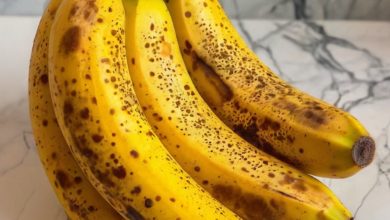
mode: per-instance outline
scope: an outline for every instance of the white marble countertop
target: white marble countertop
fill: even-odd
[[[306,23],[302,22],[246,20],[236,23],[252,47],[270,66],[284,78],[306,91],[348,110],[364,123],[377,142],[377,155],[372,165],[353,177],[341,180],[323,180],[340,198],[355,215],[355,220],[381,220],[390,219],[390,68],[390,22],[343,22],[339,21]],[[29,122],[27,96],[28,63],[33,39],[39,19],[35,17],[0,17],[0,179],[0,220],[62,220],[66,218],[49,185],[36,152]]]

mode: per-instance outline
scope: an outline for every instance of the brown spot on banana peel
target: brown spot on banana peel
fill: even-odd
[[[84,108],[84,109],[80,111],[80,117],[83,119],[88,119],[89,117],[89,109],[88,108]]]
[[[144,204],[146,208],[151,208],[153,205],[153,200],[148,198],[146,198]]]
[[[46,72],[44,75],[43,73],[40,77],[40,82],[45,85],[46,84],[48,83],[48,75]]]
[[[56,182],[61,188],[66,189],[70,188],[72,185],[72,183],[69,178],[67,173],[61,170],[57,170],[55,174],[56,180]]]
[[[67,118],[68,118],[69,115],[73,113],[74,109],[72,103],[69,101],[65,101],[64,104],[63,111],[65,120]]]
[[[96,143],[100,143],[104,138],[102,135],[98,134],[93,134],[92,136],[92,140]]]
[[[134,195],[139,195],[141,192],[141,187],[140,186],[136,186],[131,190],[131,194]]]
[[[119,168],[112,168],[112,171],[113,175],[119,179],[124,179],[126,176],[126,171],[124,167],[122,166],[117,167]]]
[[[74,52],[79,48],[80,44],[81,32],[81,28],[78,26],[72,26],[74,27],[70,27],[65,33],[62,38],[61,45],[61,49],[64,54],[67,55],[72,52]]]

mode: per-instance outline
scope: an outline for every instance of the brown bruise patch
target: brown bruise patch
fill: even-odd
[[[124,179],[126,176],[126,171],[124,167],[122,166],[117,167],[119,168],[112,168],[112,171],[113,175],[119,179]]]
[[[57,154],[58,153],[54,152],[51,154],[51,158],[54,160],[58,159],[57,158]]]
[[[82,177],[78,176],[77,175],[74,179],[74,181],[76,184],[80,184],[82,181]]]
[[[313,111],[309,109],[304,111],[303,115],[305,119],[302,121],[308,121],[309,123],[308,125],[315,128],[326,123],[325,115],[324,112],[320,111]]]
[[[42,74],[40,77],[40,82],[45,85],[48,83],[48,74]]]
[[[80,45],[81,35],[81,28],[78,26],[72,26],[74,27],[70,27],[65,33],[62,38],[61,45],[61,50],[67,55],[72,52],[74,52],[78,49]]]
[[[98,134],[94,134],[93,136],[92,134],[92,140],[96,143],[100,143],[104,138],[104,137]]]
[[[277,112],[281,111],[285,111],[288,113],[287,116],[282,116],[285,118],[292,117],[292,116],[296,118],[292,120],[305,125],[311,128],[317,129],[317,128],[326,124],[329,122],[330,115],[331,109],[335,109],[334,107],[330,106],[327,107],[326,104],[311,100],[309,97],[304,97],[307,95],[299,92],[300,96],[299,97],[297,92],[293,93],[293,98],[298,98],[297,102],[300,104],[296,104],[288,97],[280,97],[285,95],[282,93],[278,94],[279,98],[274,101],[273,106],[273,111]],[[326,110],[323,109],[330,109]]]
[[[257,147],[260,148],[261,144],[260,145],[258,134],[259,130],[256,124],[256,118],[252,118],[251,122],[247,125],[239,124],[233,126],[233,130],[246,140]]]
[[[83,119],[88,119],[89,117],[89,109],[88,108],[84,108],[84,109],[80,111],[80,117]]]
[[[219,184],[212,187],[212,195],[218,200],[222,200],[227,202],[233,204],[238,213],[242,218],[247,219],[261,219],[274,220],[283,219],[284,211],[280,211],[282,207],[278,207],[276,203],[272,205],[268,204],[266,200],[253,194],[249,193],[242,192],[240,188],[232,186],[222,185]]]
[[[48,125],[48,120],[45,119],[42,121],[42,125],[45,127],[49,126]]]
[[[292,188],[296,189],[297,191],[304,192],[308,189],[307,188],[304,183],[302,179],[295,178],[290,176],[291,175],[285,174],[284,177],[284,179],[278,182],[282,185],[292,185]]]
[[[267,117],[266,116],[263,122],[260,126],[261,131],[262,130],[266,130],[271,129],[275,131],[281,130],[280,129],[281,127],[279,123],[274,121],[271,119]]]
[[[61,170],[57,170],[55,174],[56,180],[56,181],[59,185],[62,188],[66,190],[67,189],[71,187],[72,185],[72,183],[69,178],[67,173]]]
[[[63,109],[64,117],[66,118],[70,116],[74,111],[74,109],[72,103],[69,101],[65,101],[64,104]]]

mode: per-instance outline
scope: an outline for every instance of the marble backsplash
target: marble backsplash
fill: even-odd
[[[350,20],[390,20],[390,0],[220,0],[220,1],[232,17],[253,18],[276,19],[314,19],[321,20],[325,19]]]
[[[390,0],[219,0],[223,5],[231,17],[236,18],[238,17],[250,19],[301,19],[315,19],[320,20],[324,19],[351,20],[390,20]],[[0,15],[40,15],[48,0],[0,0]]]

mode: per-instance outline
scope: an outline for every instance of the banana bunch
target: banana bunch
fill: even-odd
[[[352,214],[327,187],[306,173],[330,177],[347,177],[370,163],[373,158],[375,144],[361,124],[348,114],[297,90],[276,77],[245,45],[225,15],[217,0],[52,0],[42,17],[35,39],[31,57],[29,83],[30,115],[39,155],[53,189],[70,219],[203,219],[218,220],[243,219],[285,220],[310,219],[352,219]]]

